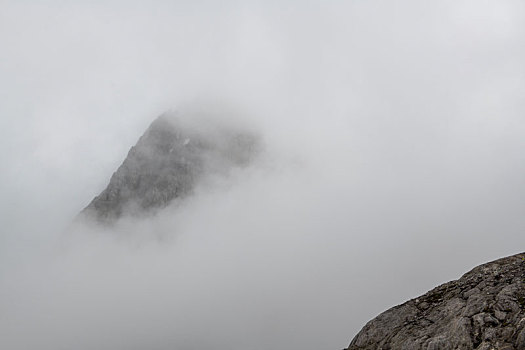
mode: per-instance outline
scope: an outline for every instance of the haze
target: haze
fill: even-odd
[[[380,312],[423,293],[441,283],[456,278],[477,264],[525,250],[525,5],[520,1],[178,1],[4,1],[0,1],[0,316],[0,349],[104,349],[343,349],[366,322]],[[77,228],[73,233],[70,225],[78,213],[107,185],[109,178],[150,123],[165,110],[215,104],[233,106],[242,122],[258,132],[264,141],[264,150],[253,164],[198,188],[193,196],[147,220],[122,220],[114,229]]]

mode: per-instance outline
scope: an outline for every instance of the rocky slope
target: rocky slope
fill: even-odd
[[[247,165],[258,149],[258,139],[252,133],[210,120],[203,119],[195,120],[182,119],[172,114],[164,114],[155,120],[129,152],[123,163],[112,176],[107,187],[82,211],[81,217],[87,217],[103,223],[111,223],[124,215],[136,216],[146,214],[166,206],[175,199],[181,199],[192,193],[195,187],[205,176],[228,173],[232,168]]]
[[[355,337],[348,348],[349,350],[366,349],[427,349],[431,350],[444,349],[476,349],[485,350],[494,349],[521,350],[525,348],[525,252],[494,261],[477,267],[464,275],[458,280],[446,283],[428,292],[424,295],[388,310],[369,322]]]

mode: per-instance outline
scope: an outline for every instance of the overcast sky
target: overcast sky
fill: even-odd
[[[342,349],[367,321],[382,311],[459,276],[477,264],[525,250],[525,4],[521,1],[91,1],[0,1],[0,311],[0,347],[7,349],[203,349]],[[74,216],[102,190],[131,147],[155,117],[166,110],[211,100],[224,101],[243,111],[245,121],[265,138],[266,151],[254,165],[236,173],[213,189],[202,189],[181,207],[169,208],[157,217],[138,223],[121,223],[116,240],[113,232],[86,232],[73,238],[66,231]]]

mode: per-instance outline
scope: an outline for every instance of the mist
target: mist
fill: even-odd
[[[388,308],[419,295],[445,281],[453,280],[480,263],[522,251],[525,241],[525,99],[525,5],[519,1],[283,2],[219,2],[107,1],[79,2],[1,1],[0,6],[0,220],[0,349],[79,349],[342,349],[367,321]],[[100,192],[150,123],[165,110],[184,111],[187,106],[218,106],[231,105],[237,117],[213,116],[258,132],[264,146],[252,164],[210,178],[185,199],[147,218],[123,218],[113,227],[71,225],[80,211]]]

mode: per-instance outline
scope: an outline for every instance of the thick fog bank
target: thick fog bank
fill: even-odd
[[[525,108],[525,26],[523,3],[510,1],[390,2],[273,2],[176,4],[109,1],[88,3],[2,1],[0,5],[0,92],[2,99],[0,106],[0,349],[102,349],[339,349],[345,347],[367,320],[389,307],[456,277],[480,263],[524,250]],[[229,102],[240,112],[235,121],[257,131],[265,148],[251,165],[206,179],[191,195],[149,218],[120,220],[115,227],[69,226],[79,212],[108,184],[109,179],[153,119],[170,107],[197,105],[210,99]]]

